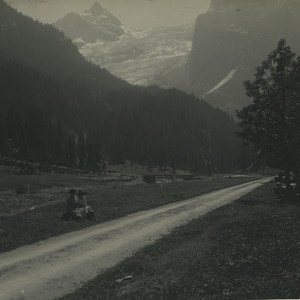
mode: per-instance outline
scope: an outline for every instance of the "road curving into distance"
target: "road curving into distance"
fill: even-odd
[[[53,299],[73,291],[81,286],[86,282],[131,255],[138,249],[152,243],[163,235],[168,234],[174,227],[185,224],[191,220],[207,213],[212,210],[231,202],[250,192],[270,180],[270,178],[266,178],[209,193],[153,209],[132,214],[125,217],[59,236],[31,245],[21,247],[15,250],[0,254],[0,300],[15,299]]]

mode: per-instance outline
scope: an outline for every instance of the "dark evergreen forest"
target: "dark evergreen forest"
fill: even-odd
[[[0,155],[12,157],[19,159],[86,169],[96,169],[98,163],[104,155],[114,163],[121,163],[126,160],[150,166],[165,166],[188,169],[205,173],[214,168],[220,172],[231,171],[240,167],[240,153],[241,145],[235,134],[238,125],[225,113],[192,96],[174,89],[166,90],[155,87],[144,88],[130,85],[112,75],[107,71],[86,61],[77,50],[70,40],[66,39],[64,35],[49,25],[44,25],[20,14],[0,0]]]

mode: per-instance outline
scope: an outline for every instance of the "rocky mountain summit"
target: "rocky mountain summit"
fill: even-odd
[[[80,38],[83,42],[87,43],[91,43],[95,42],[99,40],[108,41],[113,41],[118,40],[121,35],[125,33],[122,27],[122,23],[114,16],[106,10],[96,1],[91,8],[80,15],[76,13],[69,13],[64,17],[53,24],[57,28],[64,32],[69,38],[73,39]]]

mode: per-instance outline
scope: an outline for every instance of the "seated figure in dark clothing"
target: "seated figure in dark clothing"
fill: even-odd
[[[83,190],[79,190],[77,194],[77,206],[78,208],[76,210],[77,216],[81,217],[82,218],[91,220],[95,220],[95,216],[93,211],[91,207],[87,204],[87,200],[85,194],[86,196],[87,192]]]
[[[69,192],[69,196],[66,200],[66,210],[62,217],[63,220],[67,220],[78,219],[78,217],[75,212],[78,207],[77,200],[77,194],[76,196],[77,191],[74,189],[70,189]]]
[[[94,213],[91,207],[87,204],[87,200],[85,194],[86,196],[87,192],[83,190],[78,191],[74,189],[70,189],[69,192],[69,196],[66,200],[66,210],[62,217],[62,220],[81,220],[85,219],[92,220],[96,220]]]

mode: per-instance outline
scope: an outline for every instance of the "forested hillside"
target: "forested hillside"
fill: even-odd
[[[66,39],[64,35],[49,25],[43,25],[18,13],[0,0],[0,154],[26,160],[77,167],[95,169],[103,154],[114,163],[121,163],[127,160],[151,166],[155,165],[177,167],[205,172],[213,168],[219,171],[229,171],[239,167],[240,144],[235,135],[236,125],[225,113],[211,107],[206,103],[177,90],[165,90],[155,87],[144,88],[131,86],[102,69],[84,60],[70,40]]]

